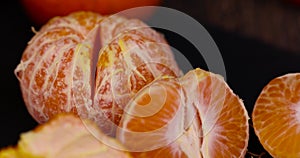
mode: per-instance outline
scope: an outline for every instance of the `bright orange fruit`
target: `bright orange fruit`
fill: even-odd
[[[178,79],[167,77],[159,79],[144,87],[129,103],[126,107],[121,121],[120,126],[117,130],[117,139],[121,141],[132,153],[136,157],[161,157],[161,156],[173,158],[195,157],[242,157],[245,155],[249,136],[248,127],[248,114],[242,102],[232,91],[221,77],[217,75],[200,69],[196,69],[188,73],[183,77]]]
[[[203,140],[201,150],[203,157],[207,157],[211,158],[216,157],[242,157],[246,154],[249,137],[249,127],[248,122],[249,116],[241,99],[236,95],[233,92],[223,79],[221,76],[198,69],[190,72],[181,79],[183,87],[186,87],[186,93],[190,103],[196,107],[198,111],[202,125]]]
[[[113,40],[106,42],[107,39],[103,38],[104,43],[108,43],[100,51],[98,61],[96,68],[95,93],[94,102],[94,107],[104,115],[97,115],[97,119],[93,119],[101,125],[103,130],[109,133],[115,133],[115,128],[119,123],[125,106],[129,101],[141,88],[150,83],[156,78],[166,75],[176,77],[181,75],[169,46],[162,36],[148,27],[140,21],[136,20],[129,20],[125,21],[123,20],[118,23],[117,29],[111,30],[112,34],[110,35]],[[112,26],[109,25],[110,21],[116,19],[106,19],[101,22],[105,27]],[[108,117],[113,122],[106,121]]]
[[[183,157],[197,157],[201,156],[200,150],[200,142],[192,141],[201,139],[199,131],[201,122],[196,117],[188,117],[191,115],[196,115],[195,110],[188,109],[185,107],[184,100],[185,100],[182,87],[176,78],[162,78],[143,88],[133,100],[126,107],[120,126],[117,131],[117,138],[133,153],[134,157],[164,157],[168,158]],[[182,132],[186,132],[184,136]]]
[[[276,78],[270,81],[263,89],[256,101],[252,115],[253,120],[253,124],[255,132],[264,148],[274,157],[283,157],[296,158],[300,157],[300,73],[291,73]]]
[[[172,53],[163,36],[149,27],[141,21],[133,19],[127,19],[116,15],[108,16],[102,16],[98,14],[90,12],[76,12],[64,17],[57,17],[51,20],[38,31],[28,44],[24,52],[20,63],[16,68],[15,73],[20,82],[23,98],[29,112],[39,123],[45,122],[56,114],[63,113],[74,113],[83,118],[88,118],[96,122],[106,134],[114,135],[115,127],[118,123],[122,114],[122,109],[134,94],[145,85],[149,83],[156,78],[163,75],[179,76],[181,73],[176,63]]]

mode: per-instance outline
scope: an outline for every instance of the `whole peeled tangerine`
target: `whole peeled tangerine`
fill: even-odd
[[[24,101],[29,112],[39,124],[45,122],[57,114],[62,113],[72,113],[76,114],[82,118],[86,118],[96,122],[101,129],[107,134],[114,135],[115,129],[115,125],[118,125],[122,115],[124,107],[129,101],[140,89],[154,80],[162,76],[180,76],[181,72],[178,67],[170,48],[162,35],[158,33],[141,21],[134,19],[127,19],[118,15],[104,16],[90,12],[76,12],[64,17],[56,17],[52,19],[41,28],[29,42],[27,47],[24,52],[20,63],[14,71],[19,81]]]

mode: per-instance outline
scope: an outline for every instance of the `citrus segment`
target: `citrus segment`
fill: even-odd
[[[141,88],[150,83],[156,78],[167,75],[176,77],[181,75],[169,46],[165,43],[160,43],[153,40],[152,37],[145,36],[137,31],[130,31],[124,32],[111,41],[107,46],[103,47],[100,51],[96,74],[96,82],[94,104],[95,108],[103,113],[96,120],[102,123],[104,132],[110,134],[115,134],[114,129],[119,123],[125,106],[129,101]],[[147,32],[147,28],[140,28],[143,30],[137,30],[140,31]],[[110,120],[108,121],[102,121],[104,120]]]
[[[185,76],[181,78],[181,82],[189,97],[187,99],[189,104],[194,106],[199,112],[202,123],[202,127],[203,141],[201,149],[204,157],[243,157],[246,153],[249,137],[248,115],[243,103],[232,91],[221,76],[199,69],[188,72]]]
[[[31,131],[21,134],[20,139],[16,147],[11,147],[0,151],[0,156],[7,157],[11,157],[22,158],[26,157],[31,158],[65,158],[70,157],[75,158],[79,158],[114,157],[127,158],[131,157],[128,152],[124,152],[125,148],[118,141],[103,134],[98,128],[95,124],[88,120],[82,120],[76,116],[69,114],[60,114],[52,118],[46,123],[38,126],[38,127]],[[104,143],[110,143],[113,146],[108,146]]]
[[[291,73],[276,78],[270,81],[262,90],[256,101],[252,115],[254,128],[256,134],[264,147],[272,156],[277,157],[300,157],[300,90],[300,73]]]
[[[199,137],[200,120],[194,118],[192,126],[185,123],[193,121],[184,121],[191,115],[197,115],[195,110],[188,110],[184,103],[185,99],[183,94],[182,88],[176,78],[166,78],[158,79],[149,85],[145,86],[129,103],[125,108],[121,123],[117,131],[117,139],[121,141],[132,153],[136,157],[162,157],[160,156],[169,157],[200,157],[201,153],[199,152],[200,142],[192,142],[196,139],[198,141]]]
[[[125,108],[125,112],[121,120],[120,126],[117,131],[117,139],[121,141],[132,152],[134,157],[158,157],[163,155],[167,157],[241,157],[245,156],[249,137],[248,114],[242,102],[232,91],[221,77],[215,74],[199,69],[191,71],[179,79],[167,78],[156,80],[145,87],[133,98]],[[155,114],[152,116],[148,116],[149,111]],[[156,88],[157,85],[164,88]],[[164,102],[162,101],[165,96],[166,98]],[[144,106],[150,106],[152,109]],[[141,114],[147,115],[143,117]]]
[[[101,32],[101,42],[104,46],[108,44],[113,40],[117,38],[118,38],[118,36],[125,32],[131,32],[134,34],[139,34],[137,35],[142,36],[145,38],[150,39],[158,43],[166,43],[165,39],[164,39],[163,35],[160,34],[143,22],[139,20],[135,19],[127,19],[121,16],[113,15],[109,15],[111,16],[105,16],[101,22],[100,28]]]
[[[90,59],[93,55],[92,49],[95,45],[94,38],[88,38],[97,36],[96,35],[97,24],[101,21],[102,17],[100,15],[87,12],[78,12],[65,17],[57,17],[52,19],[38,31],[28,44],[28,45],[22,56],[21,62],[16,68],[15,73],[19,80],[24,100],[28,110],[33,117],[40,123],[44,122],[55,115],[62,112],[72,112],[80,115],[85,113],[87,111],[86,107],[90,107],[92,103],[91,96],[91,89],[90,85],[91,79],[91,64]],[[78,108],[73,105],[77,104]]]

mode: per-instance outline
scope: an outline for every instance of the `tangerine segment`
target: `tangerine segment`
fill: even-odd
[[[180,80],[184,90],[187,94],[187,101],[190,106],[194,106],[199,112],[202,123],[203,141],[201,149],[203,156],[212,158],[219,157],[243,157],[245,156],[248,143],[249,135],[248,115],[243,103],[233,92],[223,79],[221,76],[202,70],[199,68],[189,72]]]
[[[162,35],[153,29],[143,22],[137,19],[127,19],[121,16],[118,16],[114,14],[115,15],[105,16],[101,22],[100,31],[101,29],[101,41],[103,45],[104,46],[110,43],[117,38],[123,33],[126,32],[130,32],[134,34],[138,34],[138,35],[156,42],[159,43],[167,43]]]
[[[124,32],[100,50],[96,74],[96,82],[94,104],[95,108],[99,111],[99,115],[97,119],[102,129],[106,133],[110,135],[115,135],[115,128],[119,123],[125,106],[129,101],[141,88],[150,83],[157,78],[163,76],[172,76],[176,77],[180,75],[180,71],[177,65],[169,46],[165,43],[160,43],[155,41],[149,37],[145,37],[140,33],[142,32],[146,33],[149,28],[141,28],[141,30],[128,31]]]
[[[196,116],[196,109],[192,110],[185,107],[185,100],[181,85],[179,83],[176,78],[163,78],[157,80],[149,85],[145,86],[127,105],[118,129],[116,137],[131,151],[134,157],[147,157],[151,158],[166,157],[170,158],[201,157],[199,135],[199,131],[201,124],[197,116],[193,121],[185,121],[188,116]]]
[[[256,134],[264,147],[272,156],[277,157],[288,157],[292,158],[300,157],[300,73],[292,73],[282,76],[278,77],[270,81],[263,89],[256,101],[252,115],[254,128]]]
[[[185,131],[184,134],[181,135],[173,142],[163,147],[153,150],[145,152],[133,152],[130,154],[134,157],[139,158],[158,158],[162,157],[169,158],[201,158],[203,157],[201,152],[200,152],[202,137],[201,138],[202,134],[201,131],[198,130],[201,129],[201,124],[198,116],[195,119]]]
[[[90,81],[91,81],[91,63],[92,49],[94,46],[94,38],[89,37],[95,37],[97,27],[102,18],[100,15],[88,12],[78,12],[65,17],[58,17],[54,18],[41,28],[32,39],[25,50],[22,57],[21,62],[16,68],[15,73],[20,82],[23,98],[29,112],[37,121],[41,123],[46,121],[53,116],[62,112],[71,112],[81,114],[79,115],[86,113],[88,107],[92,105]],[[74,106],[78,104],[78,108]]]
[[[131,157],[128,152],[124,152],[125,148],[116,140],[105,135],[98,129],[97,125],[89,120],[82,120],[78,117],[74,115],[68,114],[59,114],[52,118],[46,123],[39,126],[33,130],[22,134],[18,143],[16,147],[8,148],[0,151],[0,156],[6,157],[25,158],[66,158],[70,157],[75,158],[81,158],[114,157],[127,158]],[[108,143],[113,146],[108,146],[104,143]]]

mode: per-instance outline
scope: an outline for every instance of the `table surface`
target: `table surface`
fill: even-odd
[[[217,27],[204,23],[202,23],[215,41],[222,55],[225,64],[228,84],[239,97],[243,99],[250,116],[256,99],[264,85],[268,83],[273,78],[287,73],[296,72],[300,72],[300,65],[299,67],[300,56],[290,52],[268,45],[256,40],[247,38],[231,32],[227,32]],[[20,133],[33,129],[37,124],[28,113],[23,102],[18,82],[13,72],[20,60],[22,53],[33,34],[30,27],[35,25],[25,16],[24,12],[19,4],[13,1],[5,1],[2,7],[0,17],[1,23],[0,27],[2,31],[2,50],[1,75],[0,80],[2,93],[0,94],[1,99],[0,122],[2,126],[0,138],[0,147],[2,147],[15,144],[19,137]],[[190,44],[173,33],[162,31],[170,44],[178,49],[182,52],[187,52],[185,55],[192,64],[194,68],[199,67],[205,68],[205,63],[198,62],[202,60],[192,56],[190,52],[197,51],[190,47]],[[250,128],[250,138],[248,150],[253,153],[259,154],[264,151],[253,132],[252,126]]]

